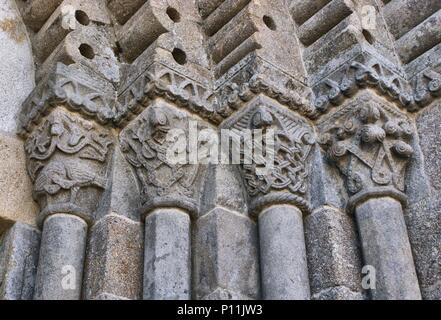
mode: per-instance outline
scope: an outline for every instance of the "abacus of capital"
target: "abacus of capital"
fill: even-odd
[[[5,92],[0,102],[0,299],[11,300],[239,300],[370,300],[441,299],[441,202],[440,143],[441,95],[441,2],[437,0],[80,0],[5,0],[0,6],[0,91]],[[261,157],[259,162],[246,162],[241,151],[224,150],[240,159],[239,163],[174,161],[168,155],[179,139],[195,131],[215,133],[218,143],[224,130],[234,133],[249,132],[238,141],[252,150],[256,132],[273,134],[271,158]],[[202,134],[180,148],[185,157],[213,142]],[[374,285],[366,287],[366,267],[374,271]]]

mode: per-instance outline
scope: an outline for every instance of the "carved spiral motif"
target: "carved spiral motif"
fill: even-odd
[[[398,135],[400,131],[400,127],[398,123],[394,121],[389,121],[385,123],[384,128],[384,129],[387,134],[387,135],[396,136]]]
[[[338,142],[336,142],[330,147],[328,153],[331,159],[334,159],[342,157],[347,153],[347,148],[344,143]]]
[[[340,86],[340,90],[346,95],[350,95],[355,92],[356,87],[354,81],[353,81],[348,78],[344,78],[341,83]]]
[[[410,137],[412,134],[412,130],[410,124],[406,121],[395,121],[391,120],[387,122],[386,122],[384,126],[384,129],[387,135],[392,136],[397,138],[404,137]]]
[[[366,143],[372,143],[376,141],[381,142],[386,138],[386,132],[380,127],[376,125],[366,125],[362,127],[361,132],[361,140]]]
[[[315,107],[319,112],[323,112],[324,113],[328,109],[329,101],[327,97],[325,96],[321,96],[315,100]]]
[[[360,120],[364,123],[368,124],[369,123],[374,123],[380,119],[381,118],[381,114],[380,109],[373,105],[368,105],[360,109],[359,116]]]
[[[441,90],[441,79],[436,78],[438,79],[433,79],[428,85],[428,87],[429,91],[433,93]]]
[[[393,149],[397,155],[407,158],[411,156],[412,156],[413,152],[414,152],[412,147],[408,144],[402,141],[398,141],[400,142],[396,142],[393,146]]]

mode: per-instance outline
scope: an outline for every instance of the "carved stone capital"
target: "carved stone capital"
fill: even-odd
[[[141,214],[145,215],[157,208],[171,207],[180,208],[191,214],[197,214],[198,208],[199,179],[203,170],[202,166],[191,161],[189,157],[191,140],[191,134],[197,134],[197,130],[207,128],[202,123],[185,111],[180,109],[161,100],[157,100],[143,112],[123,130],[120,136],[121,149],[136,173],[141,197]],[[196,131],[190,133],[191,129]]]
[[[312,148],[315,142],[314,133],[310,125],[303,119],[271,99],[261,96],[253,101],[232,119],[227,121],[223,126],[232,130],[242,137],[242,143],[244,147],[250,149],[255,142],[256,132],[262,132],[263,138],[263,157],[257,156],[255,147],[251,164],[241,160],[240,169],[242,176],[250,201],[250,213],[257,214],[265,207],[275,204],[294,204],[305,213],[310,213],[308,197],[308,179],[309,175],[308,160]],[[270,129],[274,134],[274,145],[268,148],[266,137]],[[251,130],[252,134],[247,136],[242,136],[243,130]],[[265,152],[273,152],[275,157],[266,157]],[[275,163],[271,164],[266,161],[273,158]],[[266,168],[270,170],[262,170]]]
[[[374,100],[370,94],[354,101],[337,112],[323,122],[319,126],[321,132],[320,143],[327,154],[328,159],[337,166],[344,177],[348,192],[353,198],[351,203],[368,195],[377,196],[381,194],[396,198],[400,201],[405,202],[403,193],[405,189],[405,175],[408,162],[414,151],[410,143],[413,133],[411,124],[407,117],[385,103]]]
[[[33,193],[34,199],[39,202],[41,209],[39,220],[41,225],[47,216],[56,213],[70,213],[81,217],[91,223],[93,214],[97,208],[102,192],[108,185],[107,172],[108,156],[112,142],[108,134],[92,122],[84,120],[77,115],[71,113],[64,109],[60,108],[55,110],[28,136],[25,146],[27,157],[27,164],[28,172],[34,184]]]

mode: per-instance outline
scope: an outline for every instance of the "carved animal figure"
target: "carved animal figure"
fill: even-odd
[[[106,184],[106,182],[104,178],[84,168],[81,168],[71,163],[66,163],[59,161],[53,161],[48,164],[40,173],[37,178],[34,185],[34,193],[37,195],[42,193],[46,193],[50,195],[55,195],[61,190],[70,190],[70,202],[75,203],[78,191],[83,187],[92,186],[104,189]]]

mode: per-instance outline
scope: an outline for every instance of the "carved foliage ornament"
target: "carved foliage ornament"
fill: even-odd
[[[34,182],[34,195],[38,197],[43,194],[54,195],[63,190],[71,190],[70,203],[76,202],[76,195],[81,187],[92,186],[105,189],[106,179],[99,173],[95,172],[82,163],[79,159],[86,159],[101,163],[105,162],[111,141],[107,135],[99,132],[91,122],[85,121],[61,111],[54,111],[26,141],[25,148],[28,155],[28,171],[31,178]],[[58,153],[63,156],[71,156],[75,157],[59,158],[53,156]]]
[[[328,129],[322,136],[320,142],[331,160],[335,162],[341,172],[346,178],[347,188],[352,195],[368,188],[383,186],[390,186],[404,192],[404,177],[408,159],[413,155],[413,149],[409,143],[412,136],[412,130],[409,121],[403,116],[375,102],[364,102],[361,106],[351,109],[346,108],[339,119],[333,117],[331,121],[336,120],[335,125]]]

